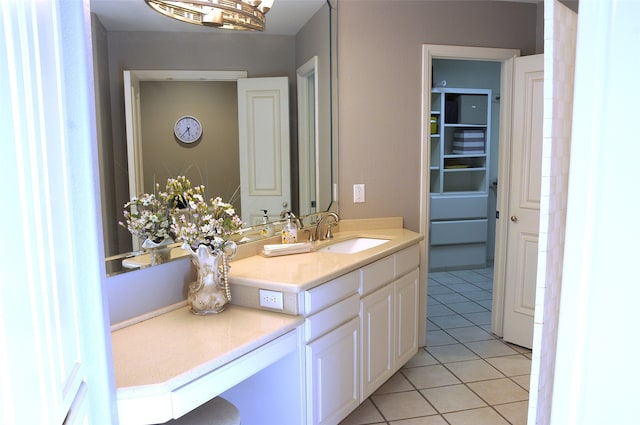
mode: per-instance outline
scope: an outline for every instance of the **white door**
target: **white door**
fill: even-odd
[[[241,201],[242,219],[250,225],[258,224],[262,216],[262,210],[267,210],[270,217],[278,217],[283,209],[291,207],[290,145],[289,138],[289,101],[287,77],[275,77],[271,78],[238,79],[238,109]]]
[[[541,181],[543,106],[543,54],[516,58],[514,78],[514,95],[509,185],[509,210],[500,217],[508,220],[506,259],[506,271],[503,336],[505,340],[531,349],[533,338],[534,315],[540,207]]]
[[[0,247],[0,379],[0,424],[81,424],[113,423],[111,403],[108,351],[109,343],[108,325],[103,309],[103,267],[101,246],[100,222],[95,130],[95,106],[91,81],[93,71],[85,56],[92,43],[87,39],[89,15],[82,2],[50,1],[2,2],[0,9],[0,45],[0,126],[4,135],[0,146],[0,179],[8,183],[3,189],[4,199],[11,200],[10,206],[1,212],[5,242]]]

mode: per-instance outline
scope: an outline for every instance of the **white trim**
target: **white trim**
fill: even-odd
[[[318,171],[319,167],[319,151],[318,147],[319,137],[319,121],[318,82],[318,57],[314,56],[297,69],[298,130],[298,167],[299,215],[309,214],[318,211],[318,200],[320,191]],[[315,177],[315,190],[316,210],[310,208],[309,177],[313,171]],[[311,170],[308,159],[312,142],[314,147],[315,170]],[[313,141],[309,141],[310,128],[313,124]],[[313,102],[313,117],[309,109],[311,102]],[[312,99],[308,92],[312,90],[314,94]]]

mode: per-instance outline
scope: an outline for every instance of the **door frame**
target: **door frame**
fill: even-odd
[[[422,49],[423,96],[421,124],[423,129],[428,128],[428,117],[430,117],[431,99],[432,59],[439,59],[492,61],[501,63],[501,82],[499,128],[499,176],[508,176],[510,171],[509,166],[511,130],[511,111],[513,92],[513,77],[515,57],[520,56],[520,49],[511,49],[423,44]],[[426,273],[425,281],[427,282],[420,294],[420,308],[425,310],[420,312],[420,317],[426,318],[426,311],[429,262],[428,255],[430,208],[430,168],[431,160],[430,137],[423,130],[421,148],[420,229],[424,236],[421,252],[421,267]],[[507,222],[499,219],[496,224],[496,244],[494,262],[494,275],[492,309],[492,333],[502,337],[504,310],[505,269]],[[499,183],[497,194],[497,211],[507,211],[509,188]],[[426,319],[420,322],[419,334],[425,341],[420,341],[421,346],[426,346]]]

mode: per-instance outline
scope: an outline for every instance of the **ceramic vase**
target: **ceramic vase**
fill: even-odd
[[[188,300],[191,306],[192,313],[199,315],[203,315],[216,314],[222,312],[231,300],[230,289],[228,283],[228,272],[229,268],[228,261],[235,255],[236,249],[236,244],[229,240],[222,251],[214,252],[207,246],[201,245],[194,251],[187,245],[182,247],[191,253],[192,260],[197,270],[197,280],[189,285]]]
[[[167,238],[158,243],[153,242],[151,239],[147,239],[143,242],[142,247],[145,251],[150,253],[150,257],[151,265],[153,266],[164,263],[169,260],[171,249],[170,244],[174,243],[173,239]]]

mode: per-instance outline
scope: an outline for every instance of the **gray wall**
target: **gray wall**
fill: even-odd
[[[427,1],[395,0],[391,8],[387,2],[355,0],[340,0],[338,5],[339,123],[340,142],[339,147],[339,185],[340,213],[343,218],[366,218],[380,216],[402,216],[409,230],[419,231],[420,166],[422,77],[421,44],[439,44],[520,49],[523,55],[536,53],[537,37],[537,4],[482,1]],[[352,185],[363,182],[366,186],[366,203],[357,204],[352,203]]]
[[[240,184],[238,128],[237,83],[226,81],[192,81],[188,82],[142,81],[140,87],[142,156],[144,160],[144,192],[153,194],[156,182],[160,184],[160,189],[164,190],[166,179],[184,174],[195,185],[205,185],[207,198],[219,196],[226,202],[232,202],[237,211],[241,211],[240,198],[232,198]],[[194,115],[203,126],[203,133],[198,142],[191,144],[178,143],[173,131],[176,120],[183,115]]]

